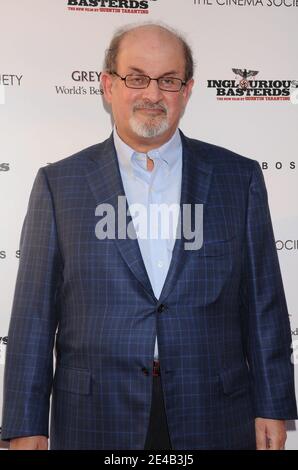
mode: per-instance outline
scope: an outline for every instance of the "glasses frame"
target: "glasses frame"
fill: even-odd
[[[175,92],[173,93],[180,92],[182,88],[185,84],[186,86],[187,82],[182,80],[182,79],[175,77],[162,76],[157,78],[153,78],[147,75],[143,74],[127,74],[127,75],[123,77],[116,72],[115,71],[110,73],[112,74],[110,75],[114,75],[121,79],[125,84],[127,88],[132,89],[144,89],[148,88],[152,80],[157,81],[158,88],[162,91],[171,92]],[[148,82],[147,86],[143,87],[134,87],[128,86],[126,81],[127,77],[132,76],[139,76],[137,75],[148,78]],[[160,87],[159,82],[160,78],[161,80],[163,78],[171,78],[179,81],[181,85],[179,89],[180,90],[168,90]]]

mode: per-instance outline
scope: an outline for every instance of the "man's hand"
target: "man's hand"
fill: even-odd
[[[12,450],[48,450],[48,438],[45,436],[32,436],[28,437],[23,437],[11,439],[9,449]]]
[[[262,418],[256,418],[255,420],[256,442],[257,450],[283,450],[284,448],[287,436],[286,431],[285,421],[283,420],[268,419]]]

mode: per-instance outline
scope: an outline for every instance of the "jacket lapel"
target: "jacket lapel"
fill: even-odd
[[[88,163],[88,168],[86,176],[87,180],[96,202],[96,206],[99,204],[109,204],[115,209],[115,242],[122,257],[135,277],[139,280],[145,290],[155,299],[151,284],[143,261],[137,239],[132,239],[127,237],[122,239],[118,239],[118,219],[117,215],[118,207],[118,196],[125,196],[122,180],[119,168],[118,161],[112,135],[102,145],[102,150],[90,156]],[[129,222],[133,229],[132,219],[127,215],[126,222],[126,227]],[[128,207],[126,202],[126,213]]]
[[[131,271],[151,297],[156,300],[153,291],[141,254],[137,239],[126,238],[118,239],[118,219],[117,215],[118,197],[125,195],[112,134],[102,145],[99,151],[91,155],[88,164],[86,176],[97,205],[105,203],[111,204],[116,213],[115,228],[116,235],[115,242],[122,257]],[[180,132],[182,141],[183,155],[180,209],[182,228],[183,226],[183,204],[190,204],[193,208],[195,204],[206,204],[212,175],[212,165],[202,159],[197,150],[187,138]],[[176,240],[169,269],[160,297],[160,302],[164,301],[174,287],[185,261],[185,256],[191,256],[192,252],[184,249],[185,242],[190,242],[185,237],[182,230],[182,236]],[[127,216],[126,224],[133,225],[131,217]]]
[[[183,152],[182,175],[181,196],[180,205],[181,225],[183,228],[183,205],[187,204],[191,205],[192,211],[192,218],[194,213],[193,210],[195,204],[203,204],[203,214],[204,214],[211,182],[212,174],[212,165],[208,162],[202,159],[202,155],[198,154],[198,150],[193,145],[190,139],[186,138],[180,130]],[[164,302],[166,298],[175,286],[178,277],[184,265],[186,257],[193,254],[191,250],[185,251],[184,244],[190,241],[185,238],[182,229],[181,237],[176,240],[168,273],[160,297],[160,301]]]

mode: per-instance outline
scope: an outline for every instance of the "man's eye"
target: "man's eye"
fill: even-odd
[[[137,84],[141,84],[144,83],[145,80],[144,77],[140,77],[136,76],[137,77],[130,77],[130,82],[137,85]]]
[[[167,85],[165,86],[173,85],[175,83],[175,79],[171,78],[162,78],[161,81],[162,85]]]

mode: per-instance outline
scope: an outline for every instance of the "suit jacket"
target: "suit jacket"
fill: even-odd
[[[49,402],[52,391],[50,439],[52,449],[143,449],[149,422],[152,385],[152,366],[155,338],[157,333],[166,413],[173,449],[239,449],[255,446],[254,418],[296,419],[290,327],[262,173],[257,162],[210,144],[187,138],[181,133],[183,148],[181,204],[204,204],[204,244],[199,251],[185,251],[183,237],[176,241],[170,267],[160,298],[155,299],[136,239],[99,240],[95,235],[95,207],[102,202],[117,206],[117,198],[124,192],[112,138],[39,170],[33,187],[21,237],[21,256],[7,346],[2,438],[48,434]],[[56,355],[56,367],[53,379],[53,347]]]

